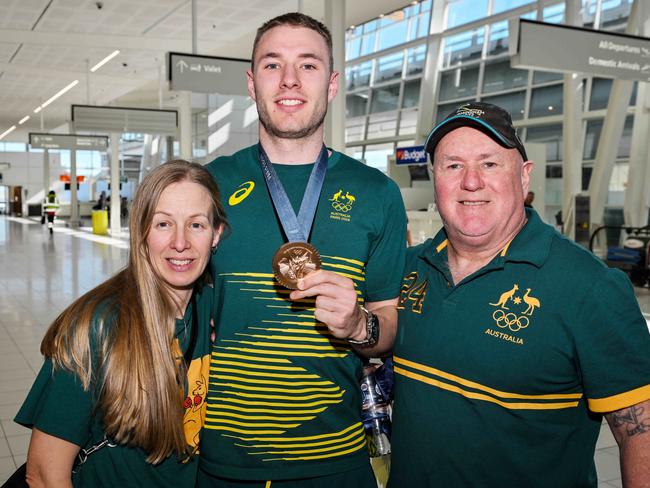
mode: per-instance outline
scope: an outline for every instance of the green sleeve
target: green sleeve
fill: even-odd
[[[366,301],[372,302],[386,300],[397,297],[399,293],[405,258],[406,240],[406,213],[400,191],[396,184],[388,178],[383,195],[377,195],[381,206],[381,228],[371,246],[366,269],[367,292]]]
[[[650,335],[646,321],[640,310],[628,278],[618,270],[608,269],[587,291],[575,324],[568,324],[575,332],[575,344],[584,391],[590,410],[601,413],[615,411],[641,402],[650,398]]]
[[[21,425],[31,428],[36,428],[46,433],[81,446],[86,444],[91,434],[92,410],[92,397],[90,393],[84,390],[77,376],[70,372],[59,368],[53,371],[51,359],[46,359],[26,399],[14,420]]]

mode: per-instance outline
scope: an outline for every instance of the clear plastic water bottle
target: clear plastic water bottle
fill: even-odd
[[[376,366],[372,365],[364,366],[360,387],[362,398],[362,418],[368,442],[369,453],[371,457],[379,457],[390,453],[390,446],[391,424],[389,413],[388,401],[379,385],[375,374]]]

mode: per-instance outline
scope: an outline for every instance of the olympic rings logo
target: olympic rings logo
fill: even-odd
[[[353,205],[345,204],[336,201],[332,201],[332,206],[335,210],[340,212],[347,213],[351,210],[352,206]]]
[[[529,326],[529,318],[523,315],[518,317],[515,313],[505,313],[502,309],[498,309],[494,311],[492,316],[495,321],[497,326],[501,328],[509,328],[511,331],[516,332]]]

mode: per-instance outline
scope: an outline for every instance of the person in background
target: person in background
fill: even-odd
[[[259,116],[259,143],[208,164],[208,169],[221,186],[233,233],[212,261],[218,305],[216,340],[213,350],[206,427],[201,442],[200,487],[377,488],[370,464],[361,413],[359,380],[363,357],[383,353],[395,334],[396,306],[405,249],[405,212],[398,186],[382,173],[323,145],[324,122],[327,106],[337,93],[338,73],[333,70],[331,35],[323,24],[301,13],[289,13],[266,22],[257,32],[248,79],[249,95],[255,100]],[[288,202],[277,195],[285,191]]]
[[[53,225],[56,214],[60,206],[59,201],[54,190],[50,190],[48,194],[45,198],[43,202],[43,213],[46,218],[47,222],[47,226],[50,234],[53,234]]]
[[[535,196],[535,193],[532,191],[528,191],[528,192],[524,200],[524,207],[528,208],[532,208],[532,204],[534,200]]]
[[[433,128],[425,147],[432,160],[435,201],[445,227],[433,238],[407,251],[407,262],[399,305],[399,327],[394,349],[395,395],[390,488],[417,487],[597,487],[594,450],[604,416],[619,446],[623,486],[629,488],[650,487],[650,334],[628,278],[544,223],[533,209],[524,207],[532,164],[512,125],[510,114],[493,104],[473,102],[461,106]]]
[[[177,160],[160,165],[145,177],[135,196],[130,223],[130,254],[125,269],[78,299],[60,314],[47,331],[41,346],[45,362],[14,421],[33,429],[27,460],[27,480],[31,487],[192,487],[196,484],[198,442],[204,420],[209,360],[209,335],[214,291],[206,268],[226,223],[218,189],[212,177],[198,164]],[[76,461],[78,455],[88,458],[82,465]]]

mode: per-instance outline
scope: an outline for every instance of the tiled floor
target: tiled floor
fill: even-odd
[[[89,230],[73,231],[58,224],[51,238],[45,228],[35,221],[0,216],[0,483],[4,481],[25,460],[29,439],[29,431],[11,422],[24,398],[42,362],[39,345],[47,326],[61,310],[76,298],[114,273],[126,263],[127,245],[124,237],[117,239],[92,235]],[[617,448],[608,426],[604,424],[597,444],[596,461],[601,488],[621,487]],[[644,312],[650,312],[650,290],[638,290],[637,295]]]

